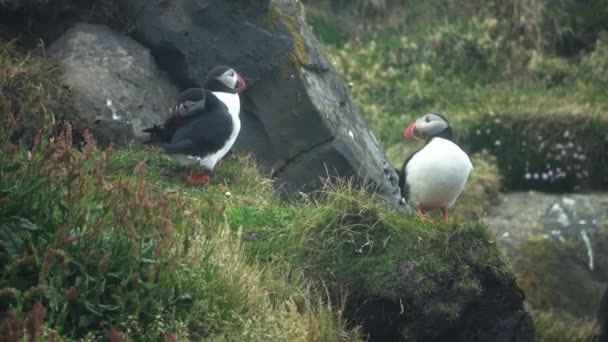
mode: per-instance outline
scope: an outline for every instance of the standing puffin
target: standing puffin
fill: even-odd
[[[192,184],[203,184],[208,182],[217,162],[222,159],[231,148],[236,140],[240,131],[241,124],[239,116],[240,112],[240,103],[239,92],[246,88],[246,82],[233,68],[221,66],[212,69],[209,73],[203,88],[191,88],[179,95],[177,103],[172,109],[172,116],[161,126],[155,126],[144,130],[161,141],[167,143],[164,148],[166,152],[172,160],[190,170],[186,172],[186,176]]]
[[[421,138],[425,139],[425,145],[406,158],[401,169],[397,171],[399,175],[399,183],[402,193],[402,197],[409,205],[413,206],[422,220],[433,223],[432,219],[426,216],[425,210],[436,209],[441,209],[443,220],[448,221],[448,210],[455,202],[462,192],[473,167],[469,157],[461,148],[452,141],[453,136],[451,127],[444,115],[437,113],[429,113],[416,120],[407,127],[403,134],[406,139],[416,140]]]

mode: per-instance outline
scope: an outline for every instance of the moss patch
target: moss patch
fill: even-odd
[[[302,36],[299,31],[300,29],[297,16],[299,14],[290,15],[286,14],[283,10],[276,5],[272,4],[269,8],[266,15],[265,20],[271,29],[275,29],[280,22],[292,36],[293,48],[289,55],[289,60],[294,64],[299,65],[303,65],[307,64],[309,59],[306,44]]]

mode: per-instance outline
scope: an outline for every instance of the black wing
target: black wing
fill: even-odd
[[[218,150],[225,144],[232,132],[233,128],[232,119],[226,106],[222,103],[218,101],[213,107],[207,107],[204,114],[194,116],[186,123],[178,127],[173,135],[170,144],[165,145],[165,151],[170,154],[179,153],[191,155],[202,156],[212,153]]]
[[[406,158],[402,165],[401,169],[396,170],[399,176],[399,186],[401,190],[401,194],[402,198],[404,198],[407,203],[409,199],[409,185],[408,185],[406,180],[407,176],[406,171],[406,167],[409,162],[413,156],[421,150],[424,146],[417,149]]]

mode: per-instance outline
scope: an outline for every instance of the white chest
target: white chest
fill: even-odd
[[[217,162],[223,158],[233,146],[240,132],[241,127],[241,123],[239,115],[240,113],[240,99],[238,94],[234,94],[221,92],[213,92],[214,95],[221,101],[225,103],[229,111],[233,126],[232,131],[228,139],[225,143],[219,150],[204,157],[194,156],[181,156],[182,159],[178,161],[183,165],[192,164],[196,164],[205,169],[211,171],[215,168]]]
[[[211,92],[228,107],[229,112],[234,119],[234,117],[238,118],[240,113],[240,99],[238,94],[235,94],[223,92]]]
[[[233,128],[228,140],[226,142],[218,151],[198,160],[199,165],[209,170],[213,170],[218,161],[222,159],[233,146],[240,132],[241,124],[239,115],[240,113],[240,99],[238,94],[234,94],[221,92],[213,92],[214,95],[220,100],[225,103],[231,116]]]
[[[448,140],[440,138],[434,138],[421,150],[415,154],[406,166],[406,181],[409,187],[409,203],[414,206],[419,205],[425,209],[440,208],[448,208],[452,206],[463,190],[470,173],[473,167],[467,154],[455,144]]]

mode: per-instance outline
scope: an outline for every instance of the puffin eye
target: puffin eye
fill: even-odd
[[[431,121],[430,116],[426,116],[425,118],[425,122],[429,123]]]

